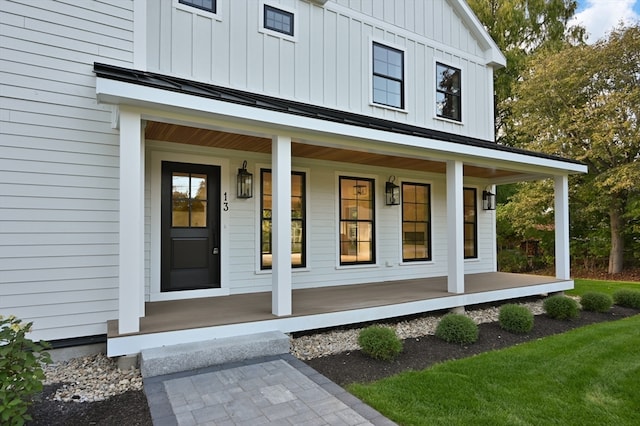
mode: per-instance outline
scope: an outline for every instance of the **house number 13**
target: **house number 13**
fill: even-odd
[[[227,192],[224,193],[223,211],[228,211],[229,209],[229,207],[227,199]]]

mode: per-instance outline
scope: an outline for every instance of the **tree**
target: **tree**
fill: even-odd
[[[509,100],[511,99],[513,86],[527,67],[527,60],[530,55],[542,49],[556,51],[568,42],[577,43],[584,39],[585,30],[580,26],[569,27],[568,23],[575,13],[578,3],[574,0],[468,0],[469,5],[505,55],[507,62],[507,67],[495,71],[496,133],[499,143],[513,145],[511,128],[512,116]]]
[[[609,273],[620,273],[623,268],[625,238],[637,223],[638,199],[640,195],[640,87],[640,23],[630,27],[621,27],[612,31],[609,36],[593,45],[570,46],[557,52],[536,55],[528,72],[523,75],[514,92],[514,96],[510,102],[514,117],[519,118],[513,126],[520,145],[530,149],[577,159],[589,165],[589,175],[577,177],[579,185],[574,185],[573,195],[588,202],[589,210],[595,210],[608,215],[610,236]],[[572,212],[574,217],[583,213],[579,209]]]

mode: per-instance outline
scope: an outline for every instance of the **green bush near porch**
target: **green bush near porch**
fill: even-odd
[[[560,295],[556,295],[546,298],[543,302],[543,307],[548,316],[555,319],[564,320],[568,320],[576,318],[579,316],[579,310],[578,303],[574,300],[566,296]]]
[[[478,339],[479,331],[478,327],[472,319],[461,314],[450,313],[441,318],[436,328],[435,336],[447,342],[451,343],[466,344],[475,342]]]
[[[513,333],[526,334],[532,330],[534,323],[534,317],[532,312],[527,307],[515,304],[507,304],[502,306],[501,307],[499,313],[499,323],[502,329]]]
[[[390,361],[397,357],[401,353],[403,346],[403,342],[397,336],[394,330],[390,328],[381,326],[370,326],[360,331],[358,339],[359,344],[363,353],[375,359]]]
[[[604,293],[598,292],[588,292],[581,296],[580,303],[584,311],[601,312],[601,313],[608,312],[611,308],[613,304],[613,300],[612,296]]]

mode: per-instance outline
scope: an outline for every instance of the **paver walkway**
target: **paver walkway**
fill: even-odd
[[[155,426],[174,425],[186,426],[199,425],[260,425],[264,424],[305,426],[310,425],[395,425],[391,421],[313,369],[291,355],[282,355],[210,367],[203,369],[144,379],[144,387],[150,407],[152,418]]]

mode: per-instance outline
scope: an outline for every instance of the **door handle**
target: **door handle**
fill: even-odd
[[[212,250],[212,255],[217,255],[219,254],[219,250],[218,247],[214,247]]]

